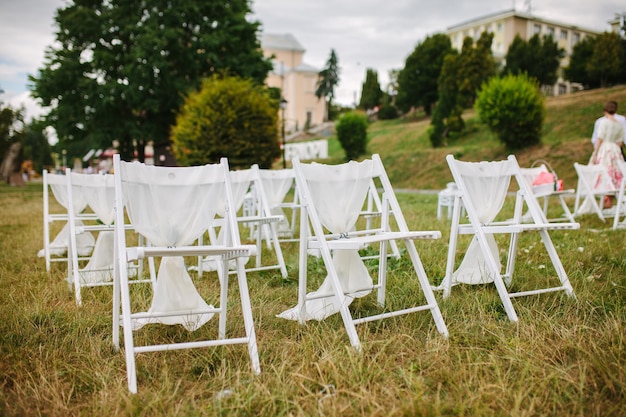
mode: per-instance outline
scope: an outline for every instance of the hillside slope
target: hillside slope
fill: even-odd
[[[472,111],[464,115],[468,130],[460,137],[450,140],[446,147],[432,149],[428,137],[429,120],[400,120],[375,122],[370,126],[368,150],[372,153],[380,153],[392,182],[396,188],[419,189],[441,189],[452,179],[444,157],[450,153],[461,159],[471,161],[505,159],[508,152],[486,128],[480,124]],[[546,119],[544,124],[541,144],[514,153],[522,166],[529,166],[536,160],[546,160],[564,181],[567,188],[576,187],[576,174],[573,167],[574,162],[587,163],[592,150],[589,142],[595,119],[602,115],[602,105],[607,100],[614,100],[618,102],[620,114],[626,113],[626,85],[604,89],[597,89],[546,99]]]

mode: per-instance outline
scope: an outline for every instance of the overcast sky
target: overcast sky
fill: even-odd
[[[261,22],[263,31],[269,33],[292,33],[306,50],[304,58],[305,63],[323,69],[332,48],[336,51],[341,69],[341,80],[336,92],[336,101],[346,105],[352,104],[356,93],[358,100],[367,67],[378,71],[380,84],[386,86],[389,70],[403,67],[406,58],[427,35],[445,31],[449,27],[474,18],[515,8],[519,11],[527,10],[527,0],[435,0],[252,0],[252,7],[255,18]],[[43,62],[45,48],[54,42],[53,18],[56,9],[65,5],[66,0],[0,0],[0,88],[5,91],[0,97],[0,101],[16,106],[25,102],[28,117],[36,115],[36,108],[28,99],[27,76],[36,74]],[[530,12],[538,17],[600,31],[608,30],[607,22],[617,13],[626,12],[625,0],[533,0]]]

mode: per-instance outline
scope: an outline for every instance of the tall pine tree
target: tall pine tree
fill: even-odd
[[[318,73],[318,80],[315,94],[318,99],[325,99],[327,112],[326,116],[326,120],[330,120],[330,111],[335,94],[335,87],[339,84],[340,78],[340,68],[338,62],[338,58],[334,49],[331,49],[330,55],[323,70]]]

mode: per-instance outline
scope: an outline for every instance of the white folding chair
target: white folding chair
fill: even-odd
[[[578,176],[578,183],[576,192],[574,216],[595,213],[604,222],[606,216],[610,214],[604,212],[604,197],[608,195],[617,195],[618,189],[614,184],[605,166],[598,164],[582,165],[584,164],[574,163],[574,167]]]
[[[617,196],[616,209],[614,219],[613,230],[626,227],[626,200],[625,196],[626,188],[626,161],[622,160],[618,160],[618,166],[622,175],[622,178]],[[623,215],[624,219],[620,221],[620,220]]]
[[[515,322],[519,320],[511,301],[511,298],[557,291],[563,291],[570,296],[574,296],[574,292],[548,232],[552,230],[574,230],[579,228],[579,223],[549,223],[523,175],[515,157],[511,155],[507,160],[490,162],[465,162],[456,160],[451,154],[446,159],[458,188],[454,203],[445,278],[437,289],[443,290],[445,298],[449,296],[452,286],[459,283],[474,284],[494,283],[509,319]],[[561,284],[555,287],[509,293],[506,286],[511,284],[513,278],[519,235],[528,232],[538,232]],[[510,239],[506,270],[502,273],[498,246],[495,238],[496,234],[510,235]],[[454,269],[458,238],[462,234],[472,235],[472,239],[463,260],[457,270]],[[516,195],[513,217],[498,221],[498,216],[503,214],[504,202],[512,184]],[[461,206],[465,208],[469,222],[461,224]],[[530,221],[522,220],[522,211],[525,207],[530,214]]]
[[[280,314],[279,317],[303,322],[310,319],[320,320],[340,311],[351,345],[359,349],[361,344],[354,325],[376,320],[424,310],[430,311],[439,332],[447,337],[446,327],[414,243],[414,239],[435,239],[441,236],[439,231],[409,231],[401,210],[379,156],[375,154],[370,160],[331,166],[317,163],[303,164],[296,158],[292,160],[301,205],[298,305]],[[385,306],[387,271],[387,249],[389,242],[394,240],[404,242],[427,304],[395,311],[354,319],[348,307],[354,298],[365,296],[376,288],[378,305]],[[357,221],[366,203],[372,179],[378,180],[383,191],[381,224],[379,228],[366,229]],[[319,250],[328,275],[318,290],[307,294],[307,253],[309,249]],[[359,250],[372,245],[380,245],[378,264],[378,277],[376,285],[359,254]],[[313,232],[309,236],[309,225]]]
[[[46,270],[50,272],[51,262],[68,262],[67,252],[69,241],[68,206],[67,179],[65,175],[49,173],[47,170],[43,170],[43,249],[39,251],[38,256],[45,259]],[[94,247],[95,239],[91,233],[85,232],[78,235],[76,245],[79,256],[84,257],[89,255]],[[83,213],[87,205],[85,199],[79,196],[73,200],[73,208],[77,221],[77,225],[81,225],[83,220],[95,220],[95,215]],[[52,241],[50,225],[54,223],[61,223],[63,226]],[[51,191],[55,200],[61,207],[61,211],[53,209],[50,197]]]
[[[272,215],[277,215],[283,218],[277,223],[277,231],[280,241],[296,241],[295,235],[297,220],[297,214],[299,207],[297,194],[294,190],[292,201],[286,201],[289,191],[294,187],[295,177],[292,169],[268,170],[270,169],[259,169],[259,173],[269,208]],[[291,211],[289,218],[285,210]]]
[[[113,343],[119,349],[119,325],[123,325],[126,364],[129,390],[137,393],[135,355],[139,353],[238,344],[246,344],[253,372],[259,374],[260,367],[246,275],[242,258],[254,255],[256,251],[255,245],[241,245],[230,186],[228,163],[224,157],[219,164],[190,167],[160,167],[120,161],[119,155],[114,155],[116,213],[115,218],[115,249],[113,313]],[[149,323],[180,324],[190,331],[196,331],[215,315],[219,314],[218,339],[198,336],[200,340],[177,343],[135,345],[133,331]],[[126,263],[147,257],[160,257],[161,261],[151,305],[147,312],[132,312]],[[220,257],[218,275],[220,283],[219,306],[213,307],[201,296],[186,270],[184,256],[199,256],[214,255]],[[227,301],[229,277],[227,263],[231,259],[237,259],[237,274],[245,336],[226,338]],[[216,212],[225,210],[224,240],[222,245],[192,245],[210,227]],[[152,245],[142,247],[127,247],[124,223],[124,208],[134,230],[145,237]]]
[[[238,223],[246,226],[253,225],[254,234],[252,235],[257,247],[254,266],[246,266],[246,272],[270,270],[279,270],[283,278],[287,277],[286,265],[278,237],[276,226],[283,219],[282,215],[272,215],[267,199],[263,184],[260,177],[258,165],[254,164],[250,169],[232,171],[229,173],[234,205]],[[215,243],[221,242],[222,225],[224,221],[225,212],[220,211],[217,215],[221,217],[215,220],[209,230],[210,239]],[[215,269],[215,259],[210,256],[199,260],[198,270],[200,275],[205,271]],[[264,235],[268,242],[268,247],[274,252],[275,261],[263,262],[262,247]],[[254,201],[250,212],[241,212],[247,195],[251,195]],[[220,237],[214,230],[220,226]]]
[[[114,258],[114,229],[113,224],[114,218],[115,192],[113,175],[106,174],[100,175],[75,173],[68,168],[65,176],[67,185],[68,207],[69,240],[68,251],[68,284],[74,288],[77,305],[82,305],[81,289],[85,287],[92,287],[112,285]],[[94,249],[88,258],[80,257],[77,250],[77,238],[85,233],[97,234]],[[95,222],[79,221],[73,207],[74,197],[84,200],[97,218]],[[141,264],[129,266],[129,275],[140,277],[129,282],[134,283],[155,283],[154,265],[151,261],[151,279],[141,279],[141,269]]]
[[[528,168],[520,168],[522,175],[529,185],[534,194],[537,199],[541,199],[543,203],[542,208],[545,215],[548,216],[549,201],[551,197],[557,197],[563,210],[563,214],[561,217],[547,219],[550,221],[562,221],[575,222],[575,219],[570,210],[565,200],[566,197],[575,197],[575,190],[573,189],[556,190],[554,184],[533,185],[536,178],[542,173],[550,173],[550,172],[545,164]],[[551,173],[555,176],[556,181],[556,176],[554,172]]]

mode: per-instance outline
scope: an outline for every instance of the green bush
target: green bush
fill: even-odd
[[[394,105],[390,104],[383,104],[379,110],[377,115],[379,120],[389,120],[398,118],[398,111],[396,107]]]
[[[535,81],[524,75],[509,75],[499,78],[495,77],[484,84],[479,92],[475,105],[478,116],[508,149],[518,149],[539,143],[545,112],[544,100]]]
[[[347,160],[353,160],[366,153],[368,119],[364,114],[353,112],[343,114],[336,125],[336,129],[337,137],[345,153]]]
[[[249,80],[233,77],[216,75],[203,81],[200,91],[192,93],[187,97],[171,133],[173,150],[178,162],[182,165],[199,165],[219,162],[220,157],[227,157],[232,168],[247,168],[256,163],[262,168],[270,168],[272,164],[280,155],[278,121],[278,103],[269,90],[259,86]]]

